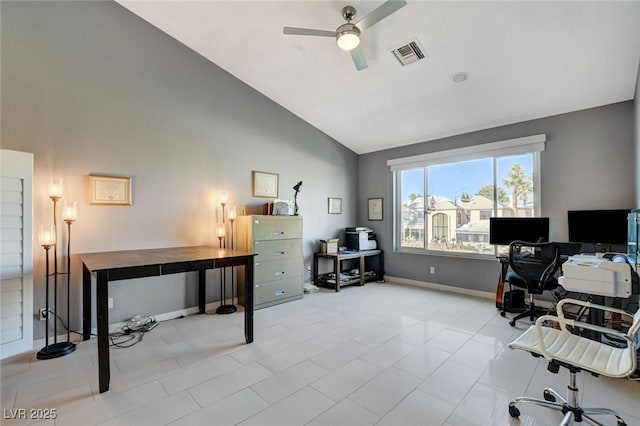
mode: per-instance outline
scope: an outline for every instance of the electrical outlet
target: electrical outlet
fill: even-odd
[[[311,265],[305,265],[306,271],[311,272]]]
[[[435,274],[435,267],[433,266],[432,265],[429,269],[430,274]]]
[[[108,298],[108,309],[113,309],[114,305],[114,301],[113,298]]]
[[[40,308],[39,311],[39,320],[41,321],[45,321],[47,318],[47,309],[45,308]]]

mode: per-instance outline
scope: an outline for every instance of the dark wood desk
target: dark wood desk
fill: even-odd
[[[79,254],[83,267],[83,340],[89,340],[91,333],[91,274],[96,273],[96,299],[99,389],[100,393],[108,391],[110,382],[108,296],[108,282],[113,281],[155,276],[193,271],[199,271],[199,288],[198,293],[199,313],[205,313],[206,270],[234,266],[245,266],[244,298],[248,301],[244,306],[245,324],[245,341],[250,344],[253,340],[253,290],[254,270],[253,253],[223,249],[207,246],[196,247],[187,247],[120,251]]]
[[[366,281],[374,280],[383,281],[384,277],[383,254],[382,250],[364,250],[364,251],[330,253],[314,253],[313,274],[313,280],[316,285],[334,285],[336,293],[340,291],[340,287],[345,285],[354,284],[364,285]],[[342,261],[350,259],[355,259],[359,260],[359,275],[352,280],[341,282],[340,278],[340,274],[342,270]],[[335,273],[335,283],[329,283],[326,274],[322,277],[318,272],[318,262],[319,258],[327,258],[333,260],[333,273]],[[378,266],[371,276],[366,276],[366,265],[365,258],[373,256],[378,257]]]

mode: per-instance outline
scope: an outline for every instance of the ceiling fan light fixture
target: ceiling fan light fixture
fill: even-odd
[[[360,30],[353,24],[348,23],[339,27],[336,33],[336,39],[338,46],[342,49],[346,51],[352,50],[358,46],[360,42]]]

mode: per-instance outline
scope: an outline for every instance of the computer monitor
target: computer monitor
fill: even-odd
[[[630,209],[612,209],[608,210],[580,210],[568,211],[568,223],[569,241],[579,243],[627,245],[628,228],[627,219]]]
[[[490,217],[490,244],[499,245],[508,245],[513,241],[519,240],[529,242],[545,242],[549,240],[549,217]]]

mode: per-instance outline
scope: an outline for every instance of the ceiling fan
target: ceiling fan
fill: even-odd
[[[335,37],[339,47],[344,50],[349,51],[358,71],[367,68],[368,64],[362,50],[359,46],[361,33],[406,5],[406,0],[388,0],[356,23],[350,22],[356,17],[356,9],[351,6],[345,6],[342,10],[342,16],[347,22],[339,27],[334,31],[289,27],[283,27],[284,34],[293,35],[322,36],[325,37]]]

